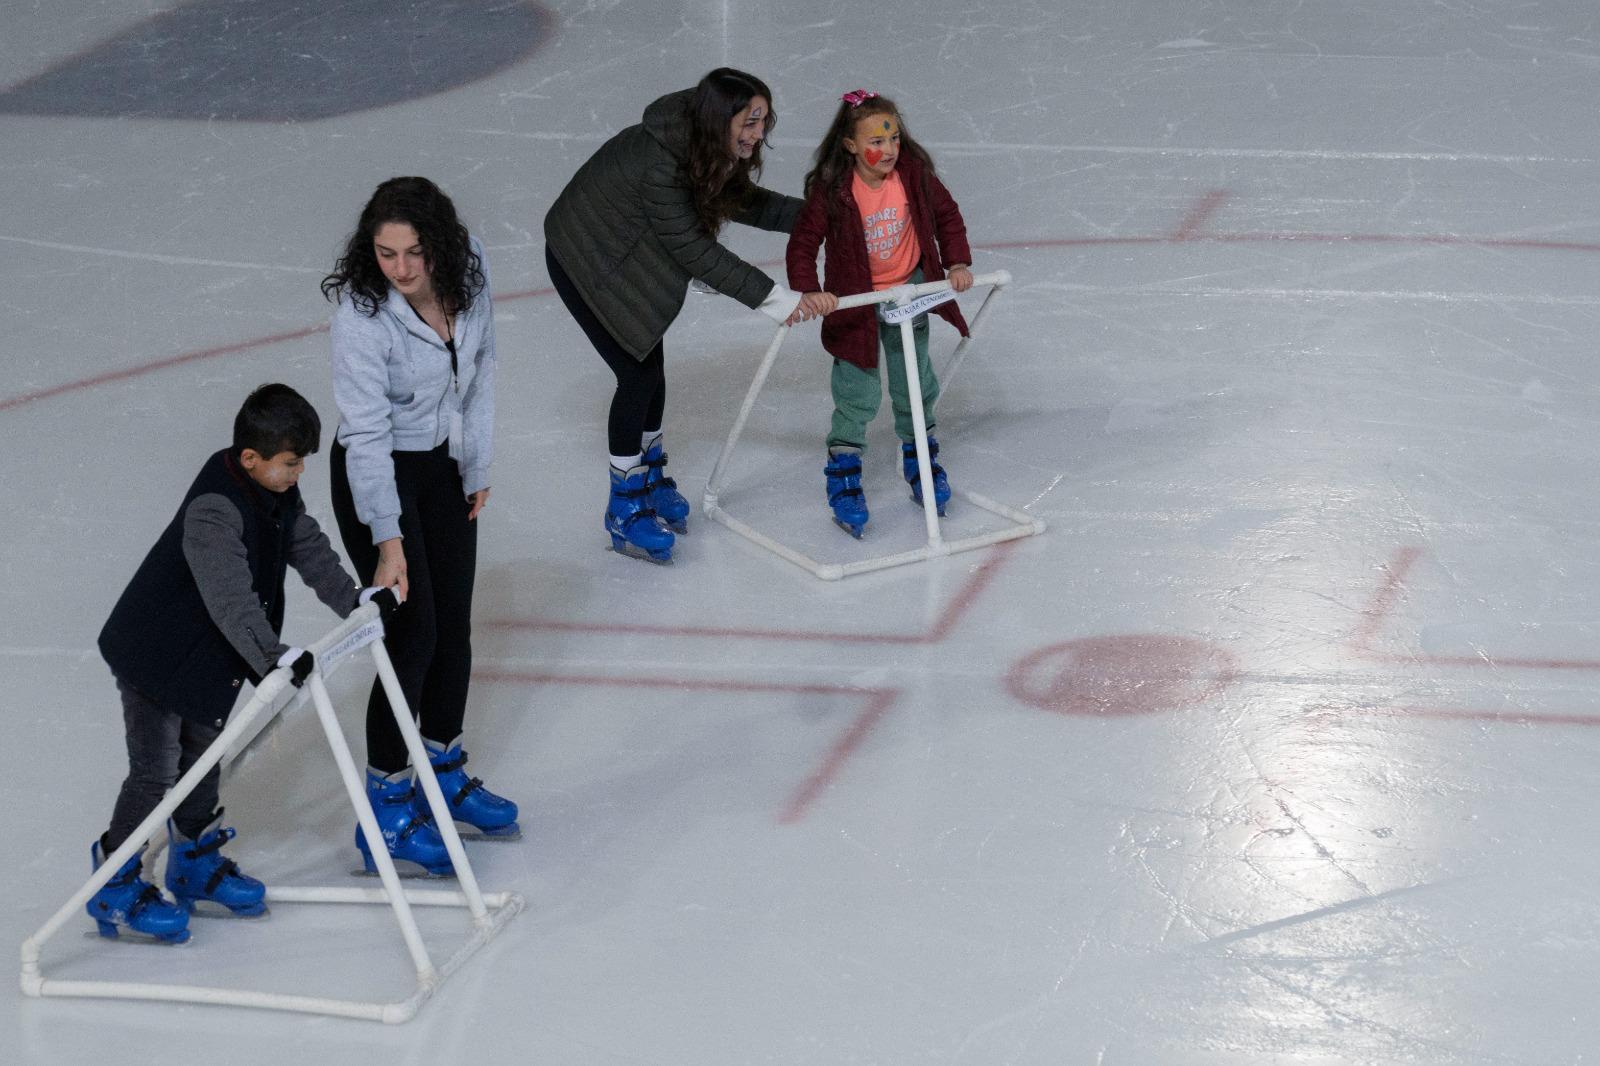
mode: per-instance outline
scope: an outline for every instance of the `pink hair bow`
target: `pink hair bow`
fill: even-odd
[[[878,92],[864,89],[857,89],[843,94],[842,100],[856,109],[868,100],[879,96]]]

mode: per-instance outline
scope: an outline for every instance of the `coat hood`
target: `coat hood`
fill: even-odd
[[[643,114],[642,127],[676,159],[682,160],[687,159],[690,127],[689,106],[695,90],[687,89],[664,95],[648,105]]]

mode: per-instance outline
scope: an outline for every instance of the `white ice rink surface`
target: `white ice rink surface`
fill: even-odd
[[[406,172],[439,180],[488,246],[499,296],[498,462],[483,526],[469,741],[474,770],[524,806],[522,843],[470,847],[482,883],[524,895],[528,908],[404,1027],[219,1008],[24,998],[10,981],[0,1011],[0,1061],[43,1066],[97,1062],[1094,1066],[1581,1063],[1600,1055],[1600,657],[1596,335],[1600,332],[1600,14],[1580,0],[1278,2],[547,3],[538,48],[457,87],[412,97],[383,82],[440,61],[428,37],[373,40],[377,69],[334,84],[388,104],[303,120],[0,112],[3,536],[6,859],[0,869],[0,942],[13,952],[81,882],[125,767],[117,698],[93,640],[113,601],[254,384],[283,379],[313,398],[328,425],[302,487],[330,529],[326,448],[334,422],[319,281],[375,183]],[[1049,532],[1013,546],[825,584],[702,519],[698,499],[771,328],[729,299],[695,296],[667,339],[672,468],[698,512],[669,569],[603,551],[606,371],[547,287],[540,220],[586,154],[656,97],[725,62],[767,78],[779,116],[766,184],[794,193],[839,92],[864,85],[896,96],[963,207],[979,268],[1015,274],[939,408],[943,456],[955,482],[1046,519]],[[266,922],[201,922],[180,950],[109,944],[78,918],[44,952],[47,974],[398,998],[410,989],[409,959],[384,912],[279,907]],[[723,500],[828,560],[918,540],[884,412],[868,454],[869,544],[855,544],[827,522],[822,480],[827,364],[812,325],[795,330],[747,433]],[[238,861],[274,885],[337,882],[356,861],[352,818],[311,717],[300,715],[224,791]],[[154,0],[7,3],[0,90],[150,33]],[[220,34],[178,71],[194,94],[262,60],[258,44]],[[295,582],[288,635],[308,641],[335,621]],[[359,754],[365,675],[334,684]],[[739,231],[734,246],[776,272],[782,239]],[[452,916],[427,914],[423,930],[442,955],[464,934]],[[989,518],[956,508],[951,530],[981,530]],[[100,105],[120,89],[77,74]],[[936,365],[955,335],[935,325]]]

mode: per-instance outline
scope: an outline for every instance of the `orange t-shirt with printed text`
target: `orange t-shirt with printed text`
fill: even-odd
[[[860,212],[874,291],[906,283],[920,264],[921,254],[919,243],[910,219],[906,193],[898,172],[891,172],[876,190],[867,184],[858,173],[853,174],[852,192]]]

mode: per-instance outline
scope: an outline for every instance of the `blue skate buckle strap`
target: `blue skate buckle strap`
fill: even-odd
[[[464,766],[468,760],[466,753],[457,748],[456,756],[444,761],[430,761],[436,775],[451,772]]]
[[[213,872],[207,881],[204,892],[209,897],[228,876],[238,873],[238,866],[231,860],[224,860]]]
[[[236,835],[236,831],[229,827],[220,830],[213,834],[204,843],[196,842],[191,846],[184,849],[184,857],[192,859],[217,851]]]
[[[155,904],[165,904],[165,899],[154,885],[147,885],[144,889],[128,908],[127,914],[130,919],[135,917],[146,908]]]

